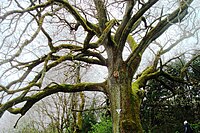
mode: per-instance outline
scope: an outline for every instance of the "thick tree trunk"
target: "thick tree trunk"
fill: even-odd
[[[108,90],[109,98],[111,101],[111,109],[113,125],[113,133],[141,133],[143,132],[140,120],[140,106],[141,102],[140,91],[138,88],[137,84],[132,85],[132,78],[128,73],[122,66],[121,69],[117,69],[120,71],[113,71],[108,80]]]
[[[131,89],[131,87],[130,85],[120,84],[115,84],[114,86],[113,84],[112,90],[110,96],[111,104],[111,108],[113,124],[113,132],[116,133],[142,133],[142,127],[140,121],[140,101],[139,97],[137,93],[134,94]]]

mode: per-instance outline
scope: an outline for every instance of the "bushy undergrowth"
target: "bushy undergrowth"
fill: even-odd
[[[192,124],[191,125],[191,126],[194,131],[194,133],[199,133],[200,131],[200,120],[198,123]]]
[[[92,126],[92,130],[88,132],[91,133],[112,133],[112,122],[110,118],[101,118],[101,121],[100,122],[95,124],[95,125]]]

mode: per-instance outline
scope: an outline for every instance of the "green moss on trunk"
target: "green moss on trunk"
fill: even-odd
[[[110,97],[111,101],[111,109],[113,121],[113,132],[116,133],[143,133],[143,131],[140,120],[140,110],[141,100],[144,92],[139,89],[139,84],[137,83],[133,83],[131,87],[131,81],[129,82],[126,81],[128,80],[124,80],[124,82],[119,83],[115,83],[115,85],[113,85],[111,90],[113,90]],[[121,109],[119,113],[118,114],[117,109]],[[116,104],[119,103],[121,104]]]

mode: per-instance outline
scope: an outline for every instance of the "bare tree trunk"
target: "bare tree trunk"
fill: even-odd
[[[141,124],[140,117],[140,107],[142,95],[141,93],[142,93],[139,89],[139,85],[135,84],[132,85],[132,75],[129,75],[127,71],[129,71],[127,68],[126,63],[125,65],[113,67],[116,68],[120,68],[112,72],[108,81],[108,90],[109,98],[111,101],[111,109],[113,125],[113,133],[142,133],[143,131]]]
[[[84,129],[82,127],[83,125],[83,112],[81,111],[79,113],[78,111],[77,118],[77,124],[79,132],[80,132]],[[79,110],[83,110],[84,110],[85,102],[85,97],[84,92],[80,92],[79,94],[80,98],[81,101],[79,102],[81,102],[79,106]]]
[[[139,117],[140,111],[140,102],[141,100],[136,91],[135,95],[133,91],[132,93],[131,85],[129,84],[113,84],[111,90],[110,97],[111,103],[111,107],[113,126],[113,132],[116,133],[141,133],[143,132],[140,120],[140,115]]]

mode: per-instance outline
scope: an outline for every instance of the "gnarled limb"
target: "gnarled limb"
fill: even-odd
[[[70,93],[74,92],[89,91],[97,91],[107,93],[105,88],[106,86],[106,82],[102,82],[104,83],[81,83],[73,85],[69,84],[60,84],[50,85],[46,87],[41,91],[37,92],[37,93],[30,96],[27,96],[21,95],[5,103],[0,105],[0,118],[6,110],[7,110],[14,114],[19,114],[24,115],[35,103],[48,96],[52,94],[54,94],[60,92]],[[21,102],[26,102],[23,107],[19,108],[11,108]]]
[[[32,11],[38,8],[46,7],[51,5],[54,1],[52,0],[48,0],[47,2],[43,3],[33,6],[27,8],[22,10],[14,10],[6,12],[3,16],[0,16],[0,22],[4,21],[7,17],[13,14],[22,14],[26,12]]]
[[[125,45],[126,39],[128,35],[132,29],[133,25],[138,21],[136,20],[139,20],[145,12],[155,4],[158,0],[149,0],[149,2],[145,3],[139,11],[130,19],[124,28],[120,37],[119,43],[117,43],[121,46],[119,47],[123,47],[124,43]]]
[[[188,11],[189,5],[194,1],[192,0],[188,0],[187,2],[183,4],[180,8],[178,8],[174,11],[167,17],[161,21],[151,30],[147,34],[141,41],[138,46],[132,54],[128,57],[127,62],[131,63],[138,55],[138,54],[142,54],[144,52],[151,42],[157,38],[165,31],[174,23],[180,22],[187,14],[187,9]]]
[[[97,32],[94,27],[96,27],[96,26],[90,23],[82,17],[76,9],[71,5],[70,4],[67,0],[55,0],[55,1],[60,3],[64,5],[64,6],[75,18],[83,27],[86,31],[91,32],[95,32],[93,33]]]
[[[183,4],[180,8],[178,8],[170,14],[166,18],[161,21],[151,30],[149,32],[142,40],[140,43],[140,44],[137,51],[139,51],[143,52],[146,48],[147,47],[148,47],[151,42],[157,38],[173,24],[176,23],[181,22],[181,21],[188,13],[188,11],[187,11],[190,5],[193,1],[194,0],[188,0],[187,2]]]
[[[116,42],[118,42],[124,29],[126,26],[132,15],[132,11],[135,4],[135,1],[133,0],[131,1],[127,1],[126,4],[126,8],[124,16],[122,21],[120,25],[119,26],[119,27],[116,32],[115,39]]]
[[[107,37],[108,39],[108,35],[109,36],[111,32],[111,28],[113,27],[116,22],[116,20],[111,20],[110,22],[109,20],[107,27],[103,30],[102,34],[97,41],[98,42],[92,43],[91,43],[87,46],[90,48],[97,48],[101,45],[103,44],[106,39]]]
[[[106,23],[108,20],[107,19],[106,8],[103,1],[101,0],[93,0],[97,10],[98,21],[100,30],[102,33],[103,31],[106,27]]]

